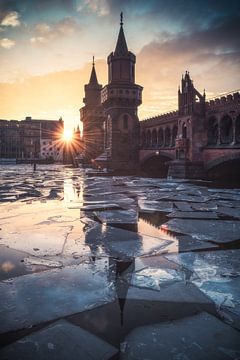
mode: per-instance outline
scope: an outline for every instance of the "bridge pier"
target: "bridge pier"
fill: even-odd
[[[204,169],[204,163],[200,161],[196,161],[192,162],[188,160],[174,160],[169,162],[168,177],[172,178],[189,179],[202,179],[206,178],[206,173]]]

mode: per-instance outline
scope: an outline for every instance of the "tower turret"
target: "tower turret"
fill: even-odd
[[[141,104],[142,100],[141,94],[143,88],[135,83],[135,68],[136,58],[134,54],[128,50],[123,28],[123,15],[121,12],[120,21],[120,28],[116,45],[115,51],[110,54],[107,59],[108,67],[108,84],[101,90],[101,98],[102,104],[105,110],[107,119],[105,125],[105,149],[108,155],[108,162],[111,168],[117,172],[136,172],[138,165],[138,156],[139,120],[137,114],[137,107]]]
[[[103,149],[103,132],[104,112],[101,103],[101,95],[102,85],[98,83],[95,67],[94,56],[93,59],[92,68],[90,76],[89,83],[84,86],[85,94],[83,101],[86,105],[80,109],[80,118],[83,123],[83,135],[84,157],[87,162],[90,162],[100,154],[102,153]]]

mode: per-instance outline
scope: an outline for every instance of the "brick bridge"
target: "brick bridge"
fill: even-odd
[[[181,177],[198,178],[208,177],[213,178],[221,178],[224,174],[240,177],[240,93],[236,92],[208,101],[205,100],[205,94],[202,95],[195,89],[187,71],[182,81],[182,88],[178,93],[178,100],[179,106],[177,111],[172,112],[141,121],[140,124],[140,162],[141,170],[148,175]]]

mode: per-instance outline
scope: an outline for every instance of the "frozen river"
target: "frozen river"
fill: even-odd
[[[90,177],[81,169],[73,169],[55,165],[39,165],[35,173],[31,165],[0,166],[0,342],[2,346],[0,359],[127,359],[240,359],[240,189],[215,188],[209,183],[130,177]]]

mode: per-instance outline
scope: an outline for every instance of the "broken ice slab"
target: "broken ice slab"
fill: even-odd
[[[114,194],[106,195],[98,194],[96,195],[84,196],[83,202],[86,204],[106,202],[110,202],[119,204],[123,204],[130,205],[134,203],[136,201],[132,198],[130,198],[125,195],[121,194]]]
[[[92,250],[92,252],[96,251],[96,255],[100,249],[104,248],[105,253],[111,256],[123,258],[128,258],[152,254],[156,254],[166,252],[170,249],[174,241],[172,237],[167,235],[163,236],[160,234],[159,238],[143,235],[130,231],[118,228],[103,225],[99,225],[86,231],[86,238],[85,242]]]
[[[209,201],[205,203],[193,203],[195,202],[191,203],[191,205],[192,209],[198,211],[216,211],[218,209],[218,205],[216,201]]]
[[[189,202],[204,203],[211,199],[210,198],[209,196],[206,196],[192,195],[181,192],[177,193],[173,191],[172,190],[171,194],[168,194],[167,200],[169,201],[178,202],[176,201],[185,202]]]
[[[0,281],[12,278],[18,276],[24,275],[31,272],[36,272],[41,270],[45,270],[47,269],[44,265],[39,265],[32,267],[27,266],[24,260],[28,255],[27,253],[8,248],[8,247],[0,245]]]
[[[6,283],[0,283],[0,296],[1,300],[0,321],[0,333],[4,333],[10,331],[24,328],[47,321],[96,307],[115,300],[115,291],[113,283],[109,275],[108,264],[100,262],[98,267],[98,260],[95,263],[83,264],[76,266],[71,266],[60,269],[50,270],[39,273],[21,276],[13,279]]]
[[[131,277],[130,284],[137,287],[142,288],[146,288],[159,291],[161,288],[162,284],[171,283],[171,282],[180,281],[184,279],[184,273],[182,273],[173,269],[164,269],[147,267],[141,270],[134,272]]]
[[[212,241],[218,243],[226,243],[235,241],[240,239],[240,221],[216,220],[212,220],[178,219],[173,219],[164,224],[160,228],[165,230],[189,235],[198,240],[205,241]]]
[[[239,358],[240,354],[240,333],[229,326],[225,324],[215,317],[207,313],[200,313],[200,314],[171,322],[161,323],[137,328],[130,332],[121,347],[121,360],[142,360],[146,359],[157,360],[162,359],[166,360],[179,359],[207,359],[211,360],[215,359],[222,360]]]
[[[158,211],[165,212],[172,212],[173,210],[173,203],[171,202],[165,201],[143,200],[139,200],[138,203],[138,205],[141,211],[152,212]]]
[[[113,358],[118,352],[118,350],[108,343],[85,330],[64,320],[61,320],[43,329],[21,339],[1,350],[0,351],[0,356],[2,360],[11,360],[15,359],[22,360],[30,360],[34,359],[39,360],[46,360],[50,359],[67,360],[65,359],[77,360],[81,359],[88,360],[108,360]]]
[[[166,255],[167,259],[182,265],[193,272],[193,273],[190,279],[196,286],[214,301],[218,308],[226,308],[230,311],[240,316],[240,294],[239,290],[240,286],[240,265],[239,261],[240,253],[240,249],[235,250],[219,251],[212,251],[208,253],[191,253]]]
[[[208,211],[174,211],[167,215],[167,217],[172,218],[180,218],[197,219],[217,219],[219,218],[216,212]]]
[[[197,251],[201,251],[208,250],[217,249],[220,247],[216,244],[214,244],[207,241],[204,241],[198,240],[190,236],[186,235],[187,236],[182,235],[178,235],[177,237],[178,243],[178,248],[180,253],[182,252]]]
[[[193,210],[191,206],[192,205],[186,202],[180,202],[178,201],[174,203],[174,207],[179,210],[182,211],[191,211]]]
[[[74,228],[78,228],[80,236],[84,237],[84,224],[81,224],[79,220],[79,210],[69,210],[64,207],[64,203],[53,200],[45,203],[39,202],[35,202],[31,204],[22,204],[16,203],[13,205],[4,205],[4,212],[0,212],[1,230],[1,235],[0,244],[4,245],[17,250],[24,251],[32,255],[42,256],[45,255],[55,255],[61,253],[68,235]]]
[[[137,224],[138,218],[138,212],[132,209],[128,209],[130,210],[122,210],[108,211],[94,212],[94,214],[100,222],[106,225],[113,225],[117,224],[124,225],[129,224],[133,225]]]
[[[84,205],[80,207],[80,210],[85,211],[100,211],[117,209],[121,209],[121,208],[118,204],[112,203],[107,203],[103,204],[92,204]],[[68,208],[73,208],[72,206]]]
[[[236,209],[236,208],[227,207],[219,206],[217,211],[219,214],[231,217],[238,219],[240,219],[240,207]]]
[[[204,311],[216,312],[214,306],[213,302],[202,292],[193,284],[181,281],[168,283],[167,285],[162,287],[160,291],[156,291],[151,289],[147,289],[139,288],[134,286],[130,286],[127,293],[127,300],[139,300],[153,302],[157,302],[171,306],[171,311],[175,313],[173,317],[169,313],[169,318],[179,317],[178,313],[183,312],[185,317],[187,313],[191,315],[194,308],[196,312],[200,309],[204,309]],[[188,309],[192,304],[192,309],[188,313]]]

